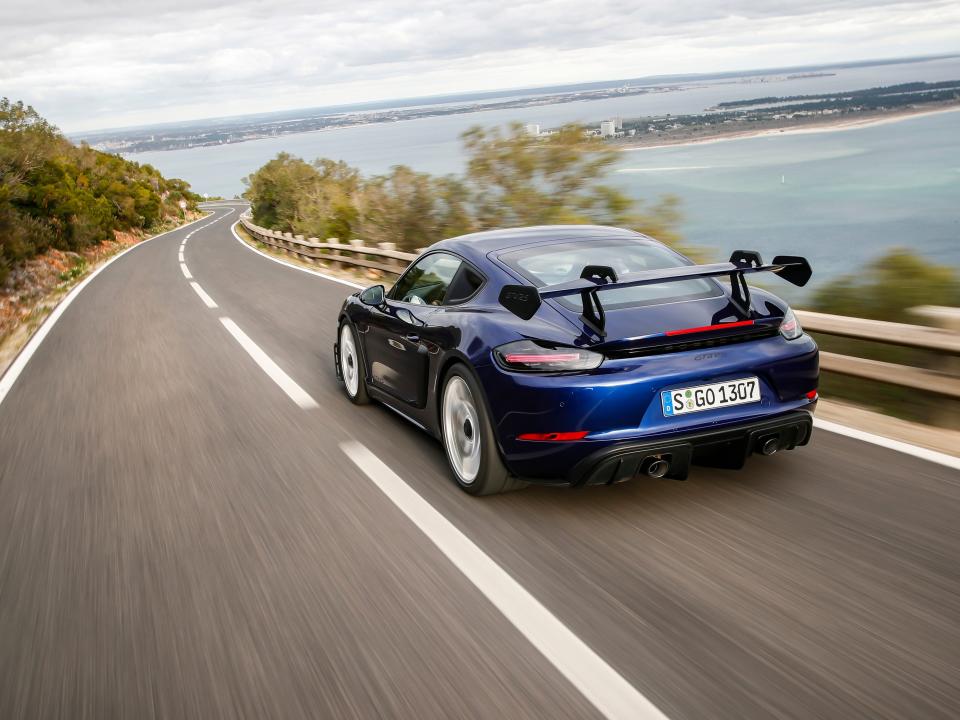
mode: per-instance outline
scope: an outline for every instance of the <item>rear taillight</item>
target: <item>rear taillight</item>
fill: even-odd
[[[539,343],[529,340],[523,340],[506,344],[495,349],[494,355],[498,363],[503,367],[510,370],[528,372],[563,372],[587,370],[597,368],[603,361],[603,355],[586,349],[558,346],[550,346],[545,343]]]
[[[779,327],[780,334],[788,340],[793,340],[799,338],[803,333],[801,326],[793,311],[788,308],[785,313]]]

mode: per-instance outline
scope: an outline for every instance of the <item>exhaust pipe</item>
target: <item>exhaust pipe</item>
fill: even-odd
[[[768,437],[761,440],[761,446],[760,451],[762,455],[767,456],[775,454],[780,448],[780,441],[778,436],[771,436],[773,437]]]
[[[652,478],[662,478],[666,475],[670,468],[670,463],[663,459],[655,457],[650,457],[644,460],[641,471],[645,473]]]

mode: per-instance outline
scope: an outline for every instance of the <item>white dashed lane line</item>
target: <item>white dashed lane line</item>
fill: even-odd
[[[228,317],[221,317],[220,321],[227,330],[265,373],[302,409],[313,409],[319,407],[318,403],[275,362]],[[184,248],[188,235],[180,246],[179,254],[180,268],[185,278],[190,281],[191,286],[208,308],[218,308],[217,304],[193,278],[192,274],[185,263]],[[216,222],[214,221],[198,227],[198,231]],[[220,217],[226,217],[229,213]]]
[[[221,317],[220,321],[232,336],[270,378],[302,409],[313,409],[319,407],[318,403],[285,372],[252,340],[228,317]]]
[[[206,304],[208,308],[218,308],[217,304],[214,301],[202,288],[197,282],[191,280],[190,284],[202,301]]]
[[[667,720],[664,714],[578,637],[499,565],[366,447],[354,440],[339,445],[344,452],[373,482],[552,664],[607,718],[614,720]]]

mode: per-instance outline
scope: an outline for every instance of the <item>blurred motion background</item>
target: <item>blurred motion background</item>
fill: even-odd
[[[342,449],[358,441],[480,548],[670,718],[960,718],[960,527],[960,3],[937,0],[618,2],[326,2],[13,0],[0,9],[0,437],[0,717],[591,717],[605,714],[528,642]],[[790,302],[822,350],[819,419],[811,447],[761,460],[739,473],[705,468],[686,483],[630,483],[577,494],[540,487],[482,501],[454,492],[439,444],[378,406],[355,408],[343,397],[331,362],[338,308],[352,287],[392,282],[417,254],[444,238],[494,227],[605,223],[642,231],[701,262],[726,260],[735,249],[807,256],[815,274],[805,289],[757,281]],[[311,401],[296,407],[253,363],[263,356]],[[68,295],[113,257],[148,238],[77,295]]]
[[[699,11],[601,6],[588,14],[568,2],[537,16],[538,34],[516,29],[500,38],[494,30],[501,21],[471,5],[444,20],[421,10],[401,15],[387,2],[376,20],[348,8],[304,10],[291,1],[263,13],[242,4],[230,22],[232,42],[200,40],[194,27],[147,32],[148,46],[91,50],[121,26],[99,6],[84,7],[81,33],[64,40],[60,54],[7,51],[6,66],[20,71],[6,89],[49,109],[68,132],[31,158],[29,137],[56,131],[39,112],[28,122],[6,107],[4,195],[0,195],[0,273],[48,249],[74,252],[123,232],[158,227],[182,198],[244,197],[252,203],[252,221],[265,229],[413,252],[443,238],[475,230],[542,223],[593,222],[636,228],[701,259],[723,259],[735,248],[805,254],[814,265],[814,281],[803,291],[779,288],[799,309],[917,325],[952,324],[947,314],[912,311],[921,306],[956,307],[960,301],[960,142],[960,61],[949,28],[955,9],[939,2],[883,3],[769,9],[744,1],[735,13],[706,3]],[[878,368],[824,376],[824,393],[907,419],[954,427],[956,396],[931,391],[936,375],[904,387],[877,381]],[[175,180],[170,189],[152,181],[159,197],[116,199],[125,192],[107,178],[84,188],[83,162],[106,166],[105,155],[66,149],[70,141],[121,156]],[[817,336],[826,351],[941,372],[953,362],[927,347],[892,347],[859,333],[854,337]],[[26,317],[37,323],[28,271],[5,281],[5,336]],[[361,37],[387,29],[381,56],[345,43],[338,27]],[[190,8],[194,25],[228,26],[213,2]],[[33,165],[84,152],[66,180]],[[282,49],[242,34],[255,21],[282,34]],[[60,71],[79,82],[69,92],[50,83],[43,69]],[[54,277],[79,272],[77,259],[54,257]],[[161,22],[177,11],[136,8],[128,14]],[[204,112],[242,109],[249,113],[209,119]],[[30,29],[30,15],[6,13],[10,21]],[[416,39],[428,31],[445,40],[436,46]],[[788,23],[802,40],[788,40],[780,33]],[[456,39],[468,36],[471,43],[456,51]],[[571,32],[575,20],[590,30]]]

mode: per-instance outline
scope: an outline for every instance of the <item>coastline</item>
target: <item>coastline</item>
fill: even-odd
[[[648,144],[628,141],[616,143],[616,149],[621,152],[631,152],[670,147],[678,147],[711,144],[727,141],[776,136],[837,132],[895,123],[915,118],[960,111],[960,104],[930,109],[914,109],[904,112],[886,112],[881,114],[855,118],[832,119],[821,122],[817,121],[790,125],[782,127],[767,127],[759,129],[740,130],[697,137],[660,138]]]

